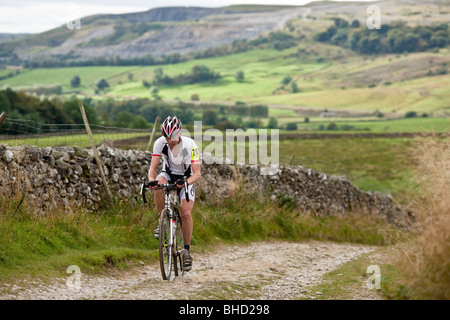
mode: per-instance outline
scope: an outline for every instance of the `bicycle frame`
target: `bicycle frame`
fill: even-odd
[[[169,217],[171,221],[170,228],[170,234],[171,244],[172,246],[173,234],[172,235],[173,228],[173,211],[170,205],[173,205],[180,213],[180,208],[178,198],[178,189],[175,184],[160,184],[155,190],[164,189],[164,212],[166,209],[169,213]],[[141,187],[141,194],[143,195],[144,203],[147,203],[145,195],[145,187],[149,185],[144,183]]]
[[[180,270],[184,276],[184,270],[182,269],[181,256],[181,251],[182,247],[177,247],[176,231],[177,225],[177,218],[180,222],[180,228],[181,226],[180,205],[178,192],[181,190],[174,184],[167,183],[169,184],[161,184],[153,190],[164,189],[164,208],[161,213],[159,222],[160,226],[160,243],[159,245],[160,249],[160,264],[163,277],[164,280],[169,280],[171,275],[173,264],[175,275],[176,277],[178,274],[177,260],[180,259]],[[167,243],[164,242],[164,230],[161,226],[166,216],[169,223],[168,228],[168,232]],[[141,193],[144,203],[147,203],[145,191],[149,184],[144,182],[141,186]],[[185,186],[187,201],[189,201],[187,190],[187,183],[185,178]],[[164,256],[167,255],[167,267],[166,269]],[[180,243],[183,243],[182,237]]]
[[[162,189],[164,189],[165,207],[161,214],[168,213],[170,223],[169,228],[169,241],[168,245],[174,249],[174,253],[178,252],[175,247],[175,233],[174,233],[176,225],[176,221],[177,217],[174,217],[174,213],[171,207],[173,206],[175,208],[180,212],[180,209],[178,199],[178,188],[173,184],[164,184],[159,186]]]

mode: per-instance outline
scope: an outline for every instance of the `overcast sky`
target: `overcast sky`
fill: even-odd
[[[266,4],[289,5],[305,5],[313,0],[200,0],[128,0],[124,1],[110,0],[70,0],[66,1],[48,0],[37,1],[25,0],[0,0],[0,33],[39,33],[62,25],[73,19],[95,14],[104,13],[123,13],[145,11],[155,7],[182,6],[219,7],[235,4]]]

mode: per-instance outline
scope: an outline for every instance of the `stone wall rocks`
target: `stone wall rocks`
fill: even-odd
[[[284,166],[268,168],[241,164],[234,165],[226,164],[209,164],[215,159],[203,154],[202,179],[196,185],[198,200],[209,198],[220,199],[230,195],[240,187],[247,192],[274,199],[288,199],[295,202],[305,213],[322,216],[327,215],[341,215],[358,212],[362,212],[379,216],[391,223],[399,224],[410,212],[394,204],[392,197],[376,192],[365,192],[358,189],[349,181],[342,177],[332,176],[301,166]],[[85,206],[89,209],[95,210],[101,204],[103,192],[98,167],[91,150],[77,147],[52,147],[42,148],[26,145],[15,147],[0,144],[0,195],[12,197],[16,193],[25,193],[27,200],[32,202],[44,212],[62,206]],[[138,194],[142,178],[146,177],[151,159],[151,152],[138,150],[126,150],[113,148],[107,144],[101,144],[98,149],[111,192],[119,199],[134,200]],[[272,170],[269,176],[267,170]]]

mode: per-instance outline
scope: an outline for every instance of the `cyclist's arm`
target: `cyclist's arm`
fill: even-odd
[[[161,156],[159,155],[153,155],[151,161],[150,168],[148,173],[149,181],[152,181],[156,180],[157,174],[156,175],[157,167],[158,167]]]
[[[199,162],[197,161],[191,163],[193,174],[189,177],[187,181],[189,185],[191,185],[195,183],[201,179],[201,166]]]

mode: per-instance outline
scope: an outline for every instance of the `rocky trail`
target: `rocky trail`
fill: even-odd
[[[237,300],[256,299],[271,300],[316,299],[323,294],[315,291],[311,288],[320,283],[324,274],[333,271],[341,265],[366,253],[374,251],[377,247],[353,244],[342,244],[312,241],[300,243],[282,242],[258,242],[249,244],[221,245],[211,252],[192,253],[194,260],[193,269],[183,277],[178,277],[170,281],[163,281],[158,264],[141,264],[127,271],[111,270],[101,275],[86,275],[80,269],[79,277],[75,279],[75,273],[64,278],[43,282],[37,280],[27,283],[4,285],[0,292],[0,299],[37,299],[52,300],[95,299],[106,300],[110,299],[129,300],[148,299],[152,300],[197,299],[233,299]],[[360,290],[348,299],[379,299],[378,295],[365,290],[362,282]]]

